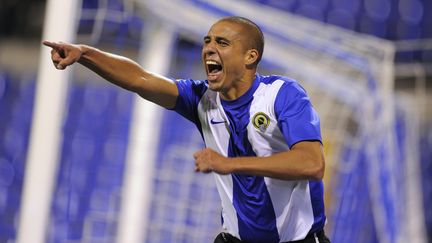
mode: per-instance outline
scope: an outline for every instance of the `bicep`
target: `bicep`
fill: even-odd
[[[321,142],[317,141],[304,141],[294,144],[290,151],[296,155],[301,160],[303,165],[308,167],[309,175],[314,179],[320,180],[324,176],[325,164],[325,158]]]
[[[321,162],[323,160],[324,156],[322,143],[319,141],[302,141],[293,145],[291,149],[289,150],[293,151],[302,152],[300,153],[306,154],[318,161]]]

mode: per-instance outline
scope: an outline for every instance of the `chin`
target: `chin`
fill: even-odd
[[[219,85],[215,84],[208,83],[210,84],[208,86],[210,90],[218,92],[216,91],[220,91],[221,87],[220,89]]]

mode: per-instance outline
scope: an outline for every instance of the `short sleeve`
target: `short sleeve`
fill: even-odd
[[[174,80],[178,88],[179,94],[177,98],[175,107],[172,109],[187,119],[195,123],[199,123],[198,118],[197,110],[199,101],[207,89],[207,85],[206,85],[205,81],[199,80],[184,79],[180,80]]]
[[[275,101],[275,113],[278,121],[278,125],[287,143],[290,148],[297,143],[303,141],[318,141],[322,142],[320,127],[320,120],[318,115],[311,103],[310,100],[305,91],[299,84],[294,81],[286,82],[281,86]]]

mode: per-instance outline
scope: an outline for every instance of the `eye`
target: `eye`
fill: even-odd
[[[218,40],[217,42],[220,46],[224,47],[229,45],[230,44],[226,41],[222,40]]]
[[[211,39],[210,41],[210,38],[206,37],[203,39],[204,44],[206,44],[210,43]]]

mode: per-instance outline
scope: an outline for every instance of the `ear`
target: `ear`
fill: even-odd
[[[247,51],[245,55],[245,63],[246,65],[250,65],[255,64],[255,63],[257,60],[259,56],[259,54],[257,50],[255,49],[251,49],[247,50]]]

